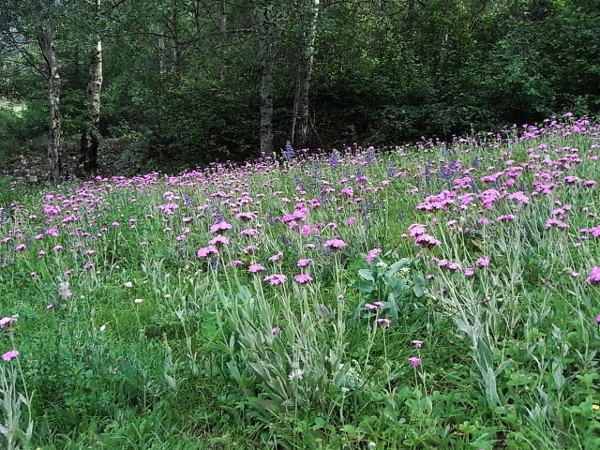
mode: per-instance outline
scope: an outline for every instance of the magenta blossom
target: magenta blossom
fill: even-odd
[[[411,342],[414,346],[414,347],[418,349],[421,348],[424,342],[421,340],[412,340]]]
[[[278,253],[268,258],[268,261],[272,262],[276,262],[281,260],[283,258],[283,254],[282,252],[278,252]]]
[[[0,328],[4,328],[9,326],[16,322],[17,321],[16,317],[5,317],[1,319],[0,320]]]
[[[417,357],[409,357],[408,360],[409,364],[413,367],[417,367],[421,365],[421,359]]]
[[[218,248],[221,246],[228,244],[230,242],[229,239],[225,236],[219,235],[209,241],[209,244]]]
[[[313,278],[308,274],[306,274],[302,273],[304,274],[299,274],[294,277],[296,278],[294,278],[297,283],[302,284],[307,283],[313,280]]]
[[[253,274],[261,272],[265,270],[265,268],[263,265],[259,264],[251,264],[248,269],[248,272]]]
[[[287,282],[287,276],[282,274],[271,274],[273,275],[269,275],[264,278],[264,281],[267,282],[273,286],[283,284],[286,280]]]
[[[415,243],[419,246],[423,248],[431,248],[441,244],[441,242],[432,236],[428,234],[422,234],[418,236],[417,236],[415,240]]]
[[[366,257],[365,261],[369,264],[373,263],[376,257],[380,254],[381,254],[382,250],[378,248],[374,248],[369,251]]]
[[[307,267],[309,264],[310,266],[311,261],[310,259],[299,259],[297,262],[297,267],[302,268]]]
[[[224,221],[220,221],[222,222],[218,222],[210,227],[210,232],[213,233],[219,234],[224,232],[233,228],[232,225]]]
[[[214,255],[218,254],[218,249],[214,246],[213,245],[209,245],[209,246],[198,249],[196,253],[198,258],[203,258]]]
[[[331,239],[324,242],[323,246],[331,250],[340,250],[346,247],[346,243],[343,240],[339,239]]]
[[[245,236],[254,237],[259,235],[259,231],[257,229],[253,229],[249,228],[251,229],[245,229],[241,231],[241,234]]]
[[[479,258],[478,258],[475,263],[477,267],[485,267],[489,266],[490,262],[490,258],[486,256],[484,256]]]
[[[384,318],[379,318],[374,321],[374,323],[377,325],[385,326],[389,326],[391,322],[390,319]]]
[[[14,349],[3,354],[2,357],[3,360],[8,362],[15,358],[20,354],[18,350],[14,350]]]
[[[600,267],[592,267],[594,268],[590,269],[588,279],[587,277],[586,282],[597,285],[600,285]]]

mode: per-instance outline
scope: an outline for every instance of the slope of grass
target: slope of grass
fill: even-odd
[[[64,185],[52,191],[11,195],[14,185],[5,185],[0,223],[0,354],[0,435],[5,447],[140,449],[366,448],[587,449],[600,447],[598,350],[600,319],[600,249],[599,124],[570,118],[516,131],[507,140],[495,135],[457,139],[449,147],[430,142],[383,152],[355,147],[325,155],[298,155],[282,164],[260,162],[233,167],[218,165],[168,178],[154,173],[132,178],[99,179],[80,185]]]

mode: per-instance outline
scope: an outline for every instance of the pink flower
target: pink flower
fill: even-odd
[[[280,333],[281,331],[282,330],[278,327],[274,327],[271,329],[271,333],[274,335],[276,335]]]
[[[287,276],[282,274],[271,274],[273,275],[269,275],[264,278],[264,281],[267,282],[273,286],[283,284],[286,280],[287,282]]]
[[[324,242],[323,246],[331,250],[340,250],[346,247],[346,243],[343,240],[339,239],[331,239]]]
[[[0,320],[0,328],[4,328],[9,326],[16,322],[18,320],[14,317],[5,317],[1,319]]]
[[[529,204],[530,202],[529,198],[522,192],[519,191],[509,195],[506,197],[508,200],[512,200],[517,201],[523,204]]]
[[[69,283],[67,282],[61,282],[59,285],[59,296],[63,299],[67,299],[72,297],[73,295],[72,291],[69,288]]]
[[[261,272],[265,270],[265,268],[263,265],[259,264],[251,264],[248,269],[248,272],[253,274]]]
[[[254,237],[259,235],[259,231],[256,229],[245,229],[241,231],[241,234],[245,236]]]
[[[303,225],[300,229],[300,233],[303,235],[310,235],[313,231],[313,230],[310,225]]]
[[[237,213],[235,217],[240,220],[245,221],[249,221],[255,218],[257,216],[253,213],[249,212],[244,212],[240,213]]]
[[[294,278],[297,283],[302,284],[307,283],[313,280],[313,278],[308,274],[298,274]]]
[[[273,262],[275,262],[280,260],[283,258],[283,254],[282,252],[278,252],[278,253],[268,258],[268,261]]]
[[[379,318],[374,321],[374,322],[376,325],[389,326],[391,322],[390,319],[384,318]]]
[[[373,263],[377,255],[381,254],[382,250],[378,248],[374,248],[369,251],[365,260],[369,264]]]
[[[411,342],[414,346],[414,347],[418,349],[422,347],[423,343],[423,341],[421,340],[412,340]]]
[[[490,258],[486,256],[484,256],[477,259],[475,265],[476,263],[477,267],[485,267],[489,266],[490,262]]]
[[[297,262],[297,267],[302,268],[307,267],[311,262],[311,260],[309,259],[299,259]]]
[[[409,226],[409,233],[411,237],[415,237],[426,233],[426,230],[425,225],[415,223]]]
[[[218,248],[229,243],[230,242],[228,238],[224,236],[220,235],[219,235],[209,241],[209,244]]]
[[[224,232],[233,228],[232,225],[224,221],[220,221],[222,222],[218,222],[210,227],[210,232],[213,233],[219,234]]]
[[[348,219],[346,221],[347,224],[350,225],[354,224],[356,221],[357,220],[356,217],[352,216],[350,217],[348,217]]]
[[[467,267],[469,268],[465,268],[464,273],[465,277],[471,277],[473,276],[475,272],[473,268]]]
[[[331,250],[341,250],[346,247],[346,243],[342,240],[340,239],[328,239],[322,246]]]
[[[198,249],[196,254],[198,258],[204,258],[209,256],[218,254],[218,249],[214,246],[213,245],[209,245],[209,246]]]
[[[503,222],[508,222],[513,221],[516,217],[516,216],[512,214],[508,214],[506,215],[502,215],[497,218],[498,221]]]
[[[436,239],[432,236],[428,234],[421,234],[415,239],[415,243],[419,246],[423,248],[431,248],[433,247],[441,244],[441,242]]]
[[[592,267],[594,268],[590,269],[588,279],[587,277],[586,282],[593,284],[597,284],[600,285],[600,267]]]
[[[600,314],[596,316],[595,319],[596,322],[599,326],[600,324]]]
[[[18,350],[10,350],[2,355],[2,359],[7,362],[10,361],[15,358],[20,354]]]
[[[409,357],[408,360],[409,364],[413,367],[417,367],[421,365],[421,359],[417,357]]]
[[[600,237],[600,225],[596,226],[587,230],[588,232],[592,234],[593,237]]]

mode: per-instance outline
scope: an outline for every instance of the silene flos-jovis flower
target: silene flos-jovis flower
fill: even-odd
[[[14,349],[7,352],[2,355],[2,359],[7,362],[12,360],[18,356],[20,354],[18,350],[14,350]]]

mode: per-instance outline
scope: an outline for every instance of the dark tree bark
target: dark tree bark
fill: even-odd
[[[308,138],[309,128],[309,98],[310,86],[314,57],[315,43],[317,32],[317,25],[319,10],[319,0],[304,0],[304,25],[303,35],[304,39],[303,46],[298,65],[297,88],[294,105],[292,131],[292,144],[295,149],[299,150],[305,147]]]
[[[50,127],[48,144],[47,149],[47,155],[50,168],[50,176],[52,180],[59,181],[63,173],[61,154],[61,134],[62,120],[60,108],[61,82],[54,45],[56,34],[56,30],[51,27],[44,27],[39,30],[37,37],[38,43],[46,63],[47,94],[49,105],[49,123]]]
[[[99,131],[98,127],[100,118],[101,94],[103,79],[102,54],[102,45],[101,40],[97,38],[90,55],[87,92],[88,108],[88,125],[83,129],[80,144],[80,157],[78,163],[79,172],[83,175],[91,175],[98,167],[97,161],[99,142]],[[96,8],[99,9],[101,0],[96,0]]]

